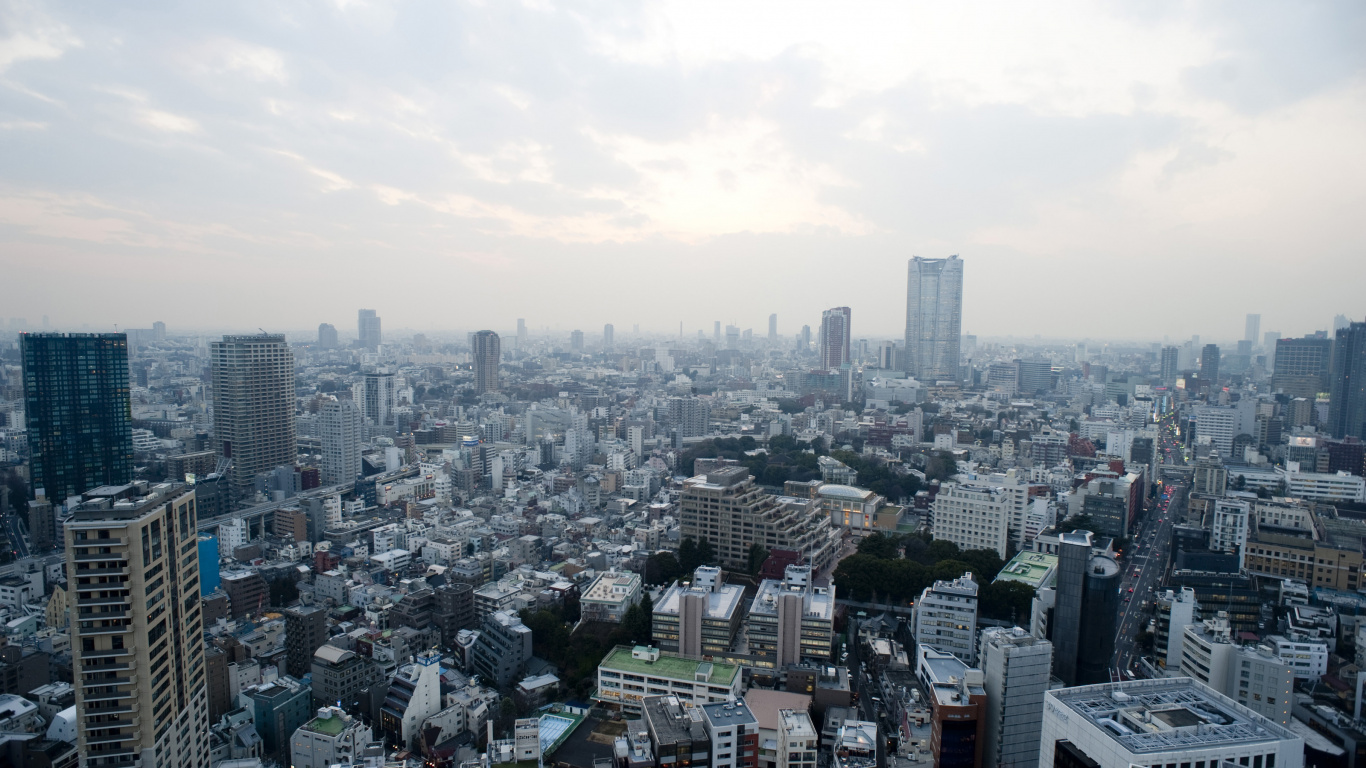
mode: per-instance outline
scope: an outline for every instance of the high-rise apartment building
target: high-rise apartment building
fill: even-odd
[[[524,351],[528,340],[528,329],[524,318],[517,318],[517,347],[519,351]]]
[[[932,534],[934,539],[951,541],[963,549],[987,549],[996,551],[1000,557],[1005,558],[1010,538],[1014,496],[1002,487],[971,482],[965,484],[945,482],[933,502],[933,517]]]
[[[294,466],[297,450],[295,416],[294,357],[283,335],[266,334],[262,335],[223,336],[222,341],[212,342],[210,350],[213,394],[215,446],[219,455],[232,461],[231,482],[235,496],[242,498],[251,494],[256,476],[282,466]]]
[[[286,667],[289,675],[299,679],[311,673],[314,652],[328,640],[327,621],[327,611],[320,606],[302,605],[284,610],[285,624]]]
[[[800,349],[803,351],[809,350],[811,343],[811,329],[809,325],[803,325],[800,336]]]
[[[481,330],[472,336],[472,354],[474,366],[476,393],[495,391],[499,389],[499,365],[501,357],[501,340],[496,332],[489,330]]]
[[[571,351],[578,352],[582,352],[584,348],[584,335],[582,331],[576,329],[571,332],[570,337],[570,345]]]
[[[818,341],[821,369],[836,370],[842,365],[851,362],[851,309],[847,307],[838,307],[823,311]]]
[[[1273,388],[1293,397],[1303,397],[1312,401],[1318,394],[1329,391],[1333,344],[1331,340],[1324,338],[1305,337],[1301,338],[1281,338],[1276,341],[1274,358],[1275,372],[1271,381]]]
[[[1351,322],[1347,326],[1336,331],[1333,349],[1332,379],[1329,411],[1328,430],[1335,438],[1366,437],[1366,322]]]
[[[771,658],[776,669],[807,662],[821,664],[831,662],[833,640],[834,594],[829,589],[815,586],[810,566],[788,565],[782,580],[765,579],[761,582],[749,612],[747,636],[751,653]]]
[[[1161,381],[1169,386],[1176,381],[1179,371],[1179,348],[1172,346],[1166,346],[1161,349],[1160,368],[1160,375]]]
[[[47,499],[59,504],[92,488],[125,483],[132,479],[133,453],[127,343],[125,334],[73,334],[47,333],[21,335],[25,415],[30,456],[31,495],[43,488]]]
[[[610,324],[605,324],[603,334],[603,342],[604,350],[610,351],[614,346],[614,325],[609,323]]]
[[[978,586],[970,573],[966,573],[951,581],[939,580],[923,591],[914,608],[914,634],[917,646],[932,647],[941,652],[952,654],[970,666],[976,663],[977,638]]]
[[[1260,339],[1260,326],[1261,318],[1260,314],[1250,313],[1246,315],[1244,340],[1256,345]]]
[[[322,482],[326,485],[333,485],[354,480],[361,474],[362,419],[360,411],[353,400],[330,400],[322,404],[319,416],[322,450]]]
[[[198,577],[197,519],[192,488],[170,483],[149,487],[141,483],[116,487],[108,486],[88,491],[66,526],[66,566],[74,599],[71,633],[79,747],[84,767],[134,766],[140,768],[208,768],[208,699]]]
[[[353,399],[360,409],[361,416],[374,424],[382,426],[392,424],[394,420],[393,412],[397,405],[397,380],[394,374],[386,372],[373,372],[364,374],[361,380],[352,387]]]
[[[1037,768],[1044,697],[1051,676],[1052,644],[1018,628],[989,627],[982,632],[980,643],[980,658],[986,694],[983,760],[985,765]]]
[[[913,258],[909,261],[905,342],[906,373],[928,383],[940,380],[956,381],[959,377],[963,262],[956,255],[943,259]]]
[[[768,338],[771,343],[776,343],[778,339],[777,322],[777,313],[769,315],[768,332]]]
[[[318,328],[318,347],[322,349],[336,349],[339,345],[337,329],[331,323],[321,323]]]
[[[1212,387],[1218,382],[1220,369],[1220,348],[1216,345],[1211,343],[1204,346],[1201,353],[1200,362],[1200,377],[1208,381]]]
[[[710,407],[707,401],[696,397],[675,397],[668,400],[668,414],[669,424],[676,428],[680,437],[699,437],[708,434],[710,427]]]
[[[359,309],[358,314],[358,347],[368,351],[377,351],[382,342],[381,327],[381,318],[377,316],[376,311],[372,309]]]

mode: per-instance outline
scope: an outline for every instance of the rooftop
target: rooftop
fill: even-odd
[[[1136,754],[1264,742],[1295,738],[1292,732],[1188,677],[1128,681],[1117,684],[1101,684],[1049,691],[1046,696],[1072,713],[1088,721],[1098,730],[1118,742],[1128,752]]]
[[[622,603],[641,588],[641,578],[639,574],[627,572],[606,572],[599,575],[592,584],[580,597],[581,602],[601,602],[617,604]]]
[[[820,486],[817,492],[822,496],[858,501],[868,501],[875,495],[873,491],[840,484],[825,484]]]
[[[707,719],[714,727],[719,726],[744,725],[757,724],[757,719],[744,700],[740,699],[735,701],[702,705],[702,709]]]
[[[728,663],[696,661],[662,653],[652,662],[642,658],[633,658],[632,647],[620,645],[609,652],[598,667],[622,672],[695,682],[698,675],[706,675],[706,681],[712,684],[727,686],[731,684],[738,671],[738,667]]]
[[[697,594],[705,596],[707,600],[707,618],[728,621],[740,605],[744,594],[744,587],[737,585],[718,585],[714,592],[698,586],[675,583],[654,606],[654,613],[678,614],[679,610],[679,599],[684,594]]]
[[[808,588],[788,581],[764,580],[760,584],[750,609],[750,614],[776,614],[779,595],[795,594],[803,596],[803,618],[831,620],[834,614],[834,596],[826,589]]]
[[[1023,551],[1017,554],[998,574],[994,582],[1013,581],[1024,583],[1036,589],[1045,586],[1050,577],[1055,574],[1058,562],[1058,555],[1036,552]]]

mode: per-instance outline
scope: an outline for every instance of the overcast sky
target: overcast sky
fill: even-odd
[[[770,311],[789,335],[831,306],[851,305],[855,337],[897,336],[904,324],[906,259],[962,255],[965,333],[1138,338],[1241,337],[1245,312],[1261,312],[1263,329],[1296,336],[1366,309],[1366,4],[1341,3],[743,3],[364,2],[0,3],[0,316],[129,327],[308,328],[325,321],[354,334],[356,307],[375,307],[389,329],[511,328],[520,316],[534,329],[685,329],[690,336],[716,319],[765,333]]]

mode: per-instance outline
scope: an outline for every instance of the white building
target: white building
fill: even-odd
[[[362,472],[361,455],[363,433],[361,412],[353,400],[330,400],[322,404],[319,415],[320,440],[322,449],[321,481],[325,486],[354,481]]]
[[[1045,694],[1039,766],[1091,764],[1101,768],[1123,768],[1164,765],[1219,766],[1221,761],[1274,768],[1303,768],[1303,740],[1291,730],[1258,714],[1189,677],[1140,680],[1051,690]]]
[[[1236,433],[1238,415],[1234,408],[1219,406],[1200,406],[1195,408],[1196,426],[1196,435],[1200,438],[1208,437],[1212,446],[1223,456],[1232,456],[1232,440]]]
[[[1231,497],[1215,499],[1210,544],[1210,550],[1238,555],[1240,568],[1243,563],[1243,556],[1248,535],[1251,505],[1247,499]]]
[[[406,569],[411,562],[411,553],[404,549],[394,549],[371,556],[370,560],[385,570],[392,573]]]
[[[1002,489],[978,484],[968,485],[945,482],[932,504],[933,516],[932,532],[934,540],[946,540],[958,545],[962,549],[987,549],[996,551],[1002,559],[1006,558],[1010,525],[1011,496]]]
[[[1290,496],[1303,499],[1331,502],[1366,502],[1366,478],[1342,470],[1334,474],[1307,472],[1300,472],[1298,462],[1290,462],[1286,470],[1277,469],[1277,473],[1285,482]]]
[[[371,728],[338,707],[324,707],[317,710],[317,717],[295,730],[291,740],[291,768],[326,768],[339,764],[349,765],[361,756],[364,749],[372,740]]]
[[[642,593],[642,580],[640,575],[632,572],[609,571],[598,575],[591,585],[581,594],[580,602],[582,619],[586,621],[598,621],[614,623],[620,623],[627,610],[641,601]]]
[[[672,654],[662,654],[657,648],[616,646],[600,663],[597,670],[598,699],[609,706],[619,707],[622,711],[637,713],[642,711],[642,699],[648,696],[673,695],[696,706],[718,702],[733,701],[740,698],[742,679],[739,668],[733,664],[685,659]]]
[[[914,608],[914,633],[917,645],[926,645],[942,652],[953,654],[971,667],[976,663],[978,586],[969,572],[952,581],[938,581],[923,591]]]
[[[1004,492],[1006,499],[1006,514],[1008,533],[1016,545],[1017,549],[1023,549],[1027,540],[1026,535],[1029,526],[1028,521],[1030,505],[1030,480],[1028,474],[1023,470],[1012,468],[1003,473],[981,474],[971,473],[963,477],[965,484],[985,486]]]
[[[1016,768],[1037,768],[1044,695],[1051,677],[1052,645],[1049,641],[1034,637],[1021,628],[990,627],[982,632],[980,646],[981,665],[987,698],[985,712],[986,721],[982,753],[984,765],[1009,766]]]
[[[819,746],[819,735],[806,710],[779,710],[776,764],[777,768],[816,768],[817,755]]]
[[[1293,668],[1296,679],[1317,679],[1327,672],[1329,648],[1326,643],[1317,641],[1298,641],[1278,635],[1266,637],[1264,642],[1270,644],[1279,658]]]
[[[1181,663],[1184,633],[1186,628],[1195,622],[1195,615],[1199,608],[1194,590],[1184,586],[1180,591],[1169,590],[1155,599],[1156,611],[1156,625],[1155,650],[1159,659],[1165,659],[1165,669],[1177,669]]]

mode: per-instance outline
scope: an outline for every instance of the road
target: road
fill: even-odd
[[[1132,670],[1141,652],[1137,645],[1137,637],[1146,627],[1149,607],[1166,573],[1170,559],[1172,527],[1183,516],[1187,486],[1183,483],[1167,483],[1162,488],[1157,502],[1144,515],[1122,566],[1124,572],[1121,584],[1121,611],[1117,624],[1114,666],[1120,672]],[[1170,415],[1159,424],[1161,457],[1164,463],[1185,464],[1175,433],[1174,415]]]
[[[858,638],[858,619],[853,615],[857,612],[851,609],[847,624],[849,641],[846,646],[848,657],[847,667],[852,690],[858,698],[857,706],[860,718],[865,721],[879,723],[879,730],[882,737],[878,739],[878,747],[877,764],[879,768],[885,768],[887,762],[885,725],[881,722],[873,702],[874,697],[880,697],[880,690],[875,683],[871,685],[863,679],[864,672],[860,663],[860,652]],[[818,731],[822,726],[816,725]]]
[[[18,559],[28,558],[30,554],[29,545],[24,533],[22,524],[18,515],[5,515],[4,518],[5,533],[10,542],[14,557]]]

